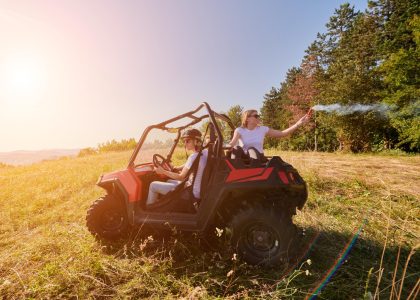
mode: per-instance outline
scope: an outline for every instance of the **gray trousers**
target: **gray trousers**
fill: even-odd
[[[169,179],[168,181],[164,182],[158,181],[154,181],[150,184],[149,189],[148,198],[146,204],[147,205],[154,203],[159,199],[159,195],[165,195],[176,188],[180,183],[182,181]]]

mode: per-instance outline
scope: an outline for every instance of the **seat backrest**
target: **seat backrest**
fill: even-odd
[[[238,146],[236,146],[232,149],[231,154],[231,159],[247,159],[249,158],[245,152],[242,147]]]
[[[258,160],[262,160],[263,156],[264,155],[260,153],[256,148],[252,147],[250,147],[247,152],[248,157],[251,159]]]
[[[209,123],[209,140],[207,146],[207,159],[203,174],[201,181],[200,194],[200,198],[202,199],[206,192],[208,187],[213,168],[213,163],[212,163],[214,159],[215,147],[217,147],[217,143],[216,138],[215,131],[214,127],[212,123]]]
[[[246,153],[241,146],[235,146],[232,150],[231,155],[231,159],[236,160],[236,162],[242,161],[245,167],[259,167],[267,162],[267,160],[265,156],[255,148],[254,147],[250,147]]]

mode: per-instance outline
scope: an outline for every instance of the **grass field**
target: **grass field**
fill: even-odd
[[[222,248],[218,251],[203,251],[193,236],[175,234],[164,241],[155,237],[139,240],[134,233],[125,241],[111,245],[101,245],[90,235],[85,226],[85,217],[88,206],[104,192],[94,184],[100,174],[126,167],[130,152],[121,152],[44,162],[22,167],[11,167],[0,165],[0,298],[9,299],[34,298],[173,298],[196,299],[221,298],[300,299],[310,296],[318,287],[324,287],[318,299],[415,299],[419,290],[420,261],[418,252],[420,229],[420,156],[393,156],[281,152],[281,157],[296,167],[309,185],[309,199],[303,210],[296,215],[295,221],[302,230],[302,261],[293,268],[264,269],[244,264]],[[347,257],[342,257],[350,243],[353,247]],[[337,272],[328,280],[324,280],[335,267]],[[353,245],[351,241],[359,231],[360,235]],[[336,264],[343,258],[341,266]]]

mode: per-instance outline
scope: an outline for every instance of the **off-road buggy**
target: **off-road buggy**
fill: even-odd
[[[292,216],[296,213],[296,209],[301,209],[307,200],[307,190],[305,182],[294,168],[277,156],[251,158],[246,156],[233,159],[224,144],[230,140],[234,129],[231,120],[225,115],[214,112],[207,103],[203,103],[196,109],[161,123],[147,127],[141,137],[133,153],[126,169],[100,176],[97,185],[105,189],[107,194],[94,202],[88,211],[86,219],[89,231],[99,239],[114,240],[123,237],[133,226],[163,231],[173,227],[181,231],[196,232],[204,236],[207,232],[214,232],[216,228],[223,229],[236,253],[245,261],[252,264],[272,265],[293,256],[293,242],[296,236],[296,228],[292,221]],[[174,190],[152,205],[146,205],[149,185],[152,181],[168,179],[156,174],[153,167],[160,165],[168,169],[173,169],[172,162],[185,156],[180,138],[183,132],[191,128],[200,129],[203,134],[203,149],[207,149],[207,161],[202,179],[200,200],[193,199],[190,186],[186,185],[186,179]],[[193,173],[198,169],[195,162],[189,171]]]

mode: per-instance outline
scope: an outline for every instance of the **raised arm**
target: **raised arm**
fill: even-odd
[[[269,129],[267,133],[267,136],[276,138],[280,138],[285,137],[290,135],[298,129],[302,125],[307,123],[310,119],[312,114],[312,110],[309,110],[308,112],[293,125],[290,127],[286,129],[281,131],[270,128]]]
[[[240,135],[238,131],[236,130],[235,129],[234,134],[232,139],[227,145],[227,147],[234,147],[234,145],[236,145],[240,137]]]

